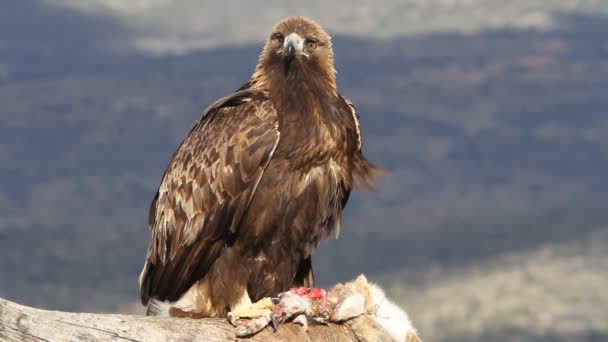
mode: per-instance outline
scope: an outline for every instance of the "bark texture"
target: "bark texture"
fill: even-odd
[[[235,330],[225,319],[200,319],[172,318],[109,314],[74,313],[44,310],[24,306],[0,298],[0,341],[138,341],[236,341]],[[357,338],[348,326],[332,324],[311,326],[307,332],[297,324],[287,323],[280,325],[276,333],[269,328],[250,338],[243,340],[268,342],[277,341],[357,341]]]

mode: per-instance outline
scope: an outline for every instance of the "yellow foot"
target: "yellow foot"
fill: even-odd
[[[266,297],[254,303],[249,306],[235,308],[234,310],[228,313],[229,318],[237,319],[242,318],[252,318],[262,316],[269,316],[273,309],[274,305],[270,297]]]
[[[236,327],[236,336],[241,337],[252,335],[262,330],[271,323],[276,327],[276,322],[272,313],[274,306],[275,306],[271,298],[267,297],[247,306],[234,308],[234,310],[228,313],[228,319],[230,323]]]

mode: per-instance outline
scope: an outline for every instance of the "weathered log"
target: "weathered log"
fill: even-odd
[[[137,341],[237,341],[234,328],[224,319],[194,319],[138,316],[132,315],[77,313],[43,310],[20,305],[0,298],[0,341]],[[357,341],[356,336],[348,326],[334,324],[310,326],[308,331],[293,323],[280,324],[276,333],[269,328],[252,337],[247,341]]]

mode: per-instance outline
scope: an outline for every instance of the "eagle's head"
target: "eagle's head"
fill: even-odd
[[[287,84],[309,80],[322,80],[335,89],[335,71],[333,63],[333,55],[331,39],[321,26],[307,18],[298,16],[284,19],[275,25],[262,51],[255,75],[264,77],[267,81],[276,82],[287,81]]]

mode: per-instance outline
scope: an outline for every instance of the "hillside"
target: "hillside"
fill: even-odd
[[[112,36],[141,51],[161,54],[170,53],[183,54],[197,49],[232,44],[245,44],[264,39],[270,28],[281,18],[293,15],[302,15],[314,18],[335,34],[357,36],[372,39],[390,39],[405,35],[447,32],[473,33],[490,29],[548,29],[559,26],[559,20],[555,20],[555,14],[582,15],[606,15],[608,10],[603,0],[506,0],[359,0],[355,1],[339,0],[329,2],[321,0],[306,1],[252,0],[244,2],[223,1],[176,0],[172,1],[160,0],[118,1],[114,0],[81,1],[77,0],[45,0],[59,8],[69,8],[88,15],[99,16],[120,23],[129,34]]]
[[[608,336],[608,326],[595,318],[605,316],[606,250],[599,241],[607,241],[608,168],[608,50],[605,35],[608,19],[600,16],[562,15],[552,18],[560,24],[544,30],[509,28],[467,34],[450,32],[402,36],[383,41],[337,34],[334,41],[340,89],[361,109],[365,154],[392,174],[378,183],[378,193],[356,193],[348,204],[340,238],[323,243],[314,260],[321,286],[365,273],[390,289],[390,294],[412,312],[416,323],[433,340],[582,340],[599,340]],[[36,17],[64,34],[81,25],[99,25],[99,29],[75,30],[73,40],[64,37],[45,51],[39,36],[27,32],[19,21],[0,20],[0,41],[13,34],[12,48],[0,48],[0,196],[0,296],[28,305],[58,309],[96,311],[132,311],[137,282],[149,236],[146,221],[147,208],[169,158],[190,125],[209,102],[239,87],[249,77],[259,52],[259,45],[221,47],[171,56],[156,56],[133,51],[116,52],[104,45],[119,27],[114,22],[40,10]]]

